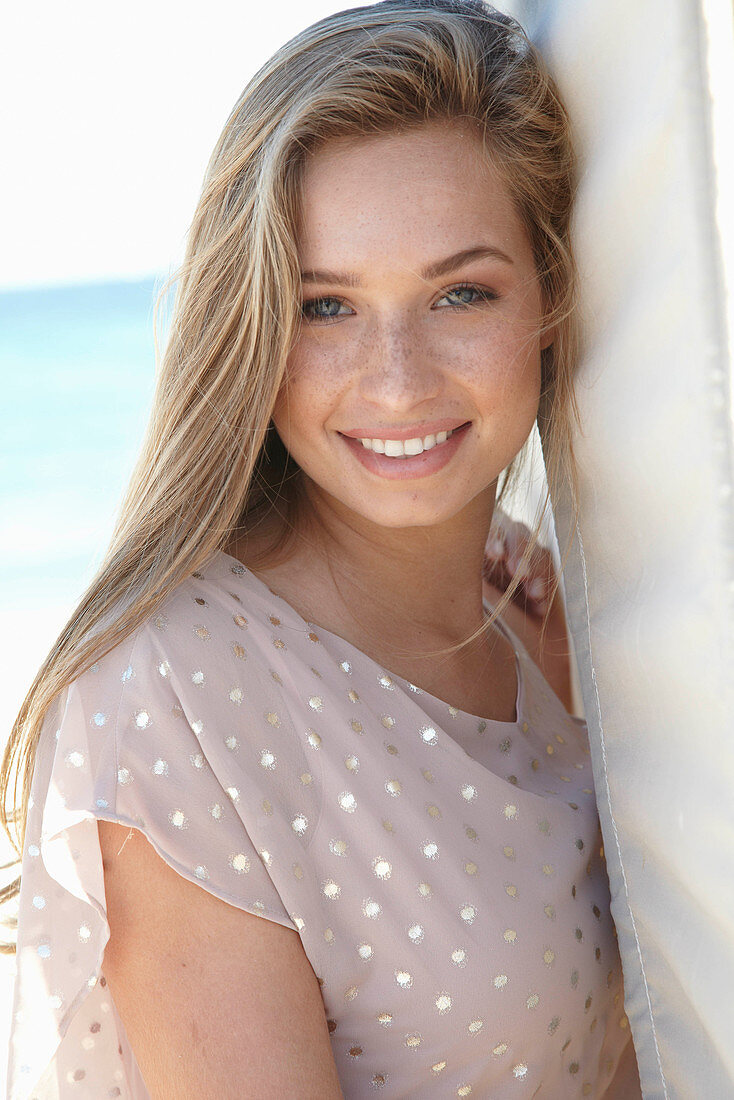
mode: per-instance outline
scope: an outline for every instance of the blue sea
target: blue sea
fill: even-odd
[[[0,602],[3,618],[3,689],[0,700],[0,722],[6,732],[38,666],[67,619],[106,548],[118,505],[144,432],[153,389],[154,371],[153,307],[159,283],[152,278],[144,281],[108,283],[0,293],[0,374],[3,394],[0,445],[3,509],[0,542]]]

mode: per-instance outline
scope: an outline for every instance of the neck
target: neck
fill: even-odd
[[[299,608],[304,617],[338,634],[355,634],[369,644],[378,641],[382,648],[400,651],[430,650],[461,642],[482,624],[482,560],[494,503],[495,485],[475,499],[449,521],[428,527],[385,528],[353,513],[308,482],[292,556],[279,567],[257,567],[274,587]]]

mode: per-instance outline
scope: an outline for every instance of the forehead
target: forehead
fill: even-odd
[[[532,263],[530,245],[505,180],[474,126],[455,122],[439,122],[404,131],[330,140],[309,156],[303,169],[298,247],[302,263],[309,267],[362,262],[374,263],[376,257],[401,253],[408,263],[485,242],[511,252],[518,264]]]

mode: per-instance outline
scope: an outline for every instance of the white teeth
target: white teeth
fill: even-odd
[[[423,452],[443,443],[453,434],[453,430],[427,435],[423,438],[417,437],[405,440],[396,440],[373,438],[361,438],[360,442],[364,448],[389,457],[407,457],[418,456]]]

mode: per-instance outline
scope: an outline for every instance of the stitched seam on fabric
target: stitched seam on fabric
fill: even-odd
[[[587,569],[581,532],[578,523],[576,529],[580,553],[586,608],[587,629],[592,682],[595,696],[607,802],[627,904],[638,955],[648,1008],[653,1040],[664,1096],[668,1100],[669,1095],[662,1065],[649,989],[641,947],[631,906],[620,841],[612,809],[610,788],[608,774],[606,749],[597,680],[592,651],[592,646],[589,609]]]

